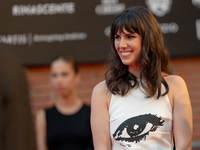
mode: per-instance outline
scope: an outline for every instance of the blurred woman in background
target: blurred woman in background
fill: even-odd
[[[68,57],[60,56],[52,61],[50,69],[50,74],[51,82],[56,94],[55,102],[55,106],[49,109],[45,110],[40,110],[36,117],[36,126],[37,146],[38,150],[88,150],[93,149],[91,129],[90,126],[90,107],[85,105],[79,97],[77,93],[77,86],[80,81],[80,76],[78,72],[77,66],[73,58],[69,56]]]

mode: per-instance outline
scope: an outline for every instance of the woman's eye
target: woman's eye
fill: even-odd
[[[52,79],[53,78],[56,78],[57,76],[57,74],[51,74]]]
[[[69,75],[68,74],[67,72],[63,72],[65,73],[61,73],[63,74],[61,75],[65,77]]]
[[[144,114],[146,115],[142,115],[130,118],[126,120],[118,127],[113,135],[114,140],[118,141],[135,142],[140,142],[141,140],[145,140],[147,135],[149,135],[149,132],[155,132],[159,126],[163,126],[165,121],[160,117],[155,116],[157,115],[148,114]],[[130,148],[130,145],[129,146]]]
[[[115,38],[116,39],[120,39],[120,36],[116,35]]]
[[[128,39],[132,39],[136,37],[134,36],[128,36]]]

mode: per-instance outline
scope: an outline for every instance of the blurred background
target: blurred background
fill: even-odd
[[[79,95],[89,106],[90,104],[92,90],[95,85],[104,79],[106,69],[105,64],[110,47],[109,42],[109,33],[111,22],[115,13],[128,7],[138,5],[146,7],[151,11],[158,21],[165,38],[166,45],[169,51],[170,57],[170,65],[173,73],[182,76],[187,84],[191,100],[193,112],[194,131],[193,138],[193,149],[200,149],[200,0],[188,0],[184,1],[180,0],[90,0],[31,0],[27,1],[23,0],[0,0],[0,43],[8,45],[14,49],[21,59],[28,80],[30,91],[30,100],[32,107],[33,119],[37,111],[42,108],[50,108],[54,103],[54,94],[50,85],[49,72],[49,65],[51,61],[55,56],[68,54],[73,56],[78,63],[82,79],[79,88]]]

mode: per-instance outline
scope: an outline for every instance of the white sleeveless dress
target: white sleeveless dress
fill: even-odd
[[[163,96],[158,99],[155,97],[149,98],[145,98],[145,94],[140,91],[145,91],[141,87],[139,88],[134,88],[129,91],[129,93],[124,96],[116,95],[112,95],[109,107],[110,123],[110,133],[112,144],[112,150],[173,150],[172,125],[172,109],[167,95]],[[162,84],[162,86],[162,93],[166,90]]]

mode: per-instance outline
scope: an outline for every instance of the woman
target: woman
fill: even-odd
[[[183,79],[176,75],[171,75],[168,68],[168,57],[161,31],[157,22],[153,15],[145,8],[141,7],[134,7],[125,10],[117,14],[114,19],[111,26],[111,57],[109,60],[109,67],[106,76],[106,80],[95,86],[92,95],[91,123],[95,150],[119,150],[123,149],[140,150],[169,150],[173,149],[173,137],[174,135],[177,150],[191,150],[192,134],[192,114],[189,96],[186,85]]]
[[[78,97],[77,92],[77,85],[80,80],[80,76],[77,67],[73,58],[69,57],[59,56],[51,63],[50,74],[51,81],[56,93],[55,106],[52,108],[45,110],[41,110],[38,114],[36,118],[37,143],[38,150],[86,150],[93,149],[92,140],[92,136],[90,126],[90,107],[83,104],[83,101]]]

